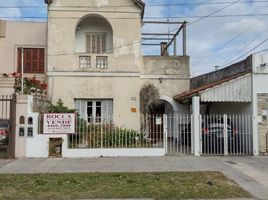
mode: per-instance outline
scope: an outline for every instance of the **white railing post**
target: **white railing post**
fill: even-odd
[[[164,131],[163,129],[164,133],[164,145],[166,155],[168,152],[168,140],[167,142],[168,138],[167,136],[168,134],[168,127],[167,120],[168,122],[167,117],[167,116],[165,113],[163,116],[163,127]]]
[[[259,154],[259,137],[258,133],[259,135],[258,126],[258,119],[255,115],[253,116],[252,117],[252,138],[253,142],[252,140],[253,146],[253,154],[254,156],[258,156]]]
[[[203,149],[202,132],[202,115],[199,115],[199,128],[200,126],[199,131],[199,143],[200,147],[199,145],[200,152],[200,155],[202,155]]]
[[[192,110],[193,118],[192,122],[193,122],[192,126],[193,128],[192,133],[193,141],[192,146],[193,144],[193,152],[195,156],[200,156],[200,97],[198,96],[196,96],[192,98]]]
[[[223,116],[224,127],[223,129],[224,143],[224,155],[228,155],[228,130],[227,125],[228,127],[227,122],[227,116],[225,113]]]
[[[194,154],[194,118],[192,113],[190,117],[191,123],[190,121],[191,125],[191,154]]]

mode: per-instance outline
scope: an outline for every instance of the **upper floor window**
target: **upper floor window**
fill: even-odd
[[[95,54],[106,53],[106,45],[107,47],[106,40],[106,33],[87,33],[86,36],[86,53],[93,53]]]
[[[44,52],[45,54],[45,52],[44,48],[24,48],[23,51],[23,65],[24,63],[23,69],[24,73],[44,73],[45,57]],[[22,49],[20,48],[18,48],[17,53],[17,66],[18,72],[21,72],[22,62],[21,64],[22,58]]]
[[[97,54],[112,53],[113,51],[113,31],[111,26],[109,22],[103,17],[99,15],[93,14],[95,15],[89,15],[83,18],[77,26],[76,28],[75,39],[75,52],[80,53],[88,53]]]

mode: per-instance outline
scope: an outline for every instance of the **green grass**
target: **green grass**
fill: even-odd
[[[236,183],[226,178],[222,173],[216,172],[170,172],[162,173],[102,173],[80,174],[0,174],[0,199],[10,198],[11,199],[66,199],[105,198],[143,198],[164,199],[215,198],[237,198],[250,197],[249,193],[240,188]]]

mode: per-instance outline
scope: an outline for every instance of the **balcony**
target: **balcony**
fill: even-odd
[[[101,54],[81,54],[83,55],[79,55],[79,68],[82,70],[90,70],[99,69],[103,70],[108,69],[108,55]]]

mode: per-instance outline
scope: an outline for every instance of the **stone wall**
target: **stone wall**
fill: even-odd
[[[263,119],[259,119],[258,127],[259,137],[259,144],[260,154],[268,154],[268,146],[267,142],[268,126],[268,105],[268,93],[261,93],[263,94],[258,94],[258,116],[259,116]]]

